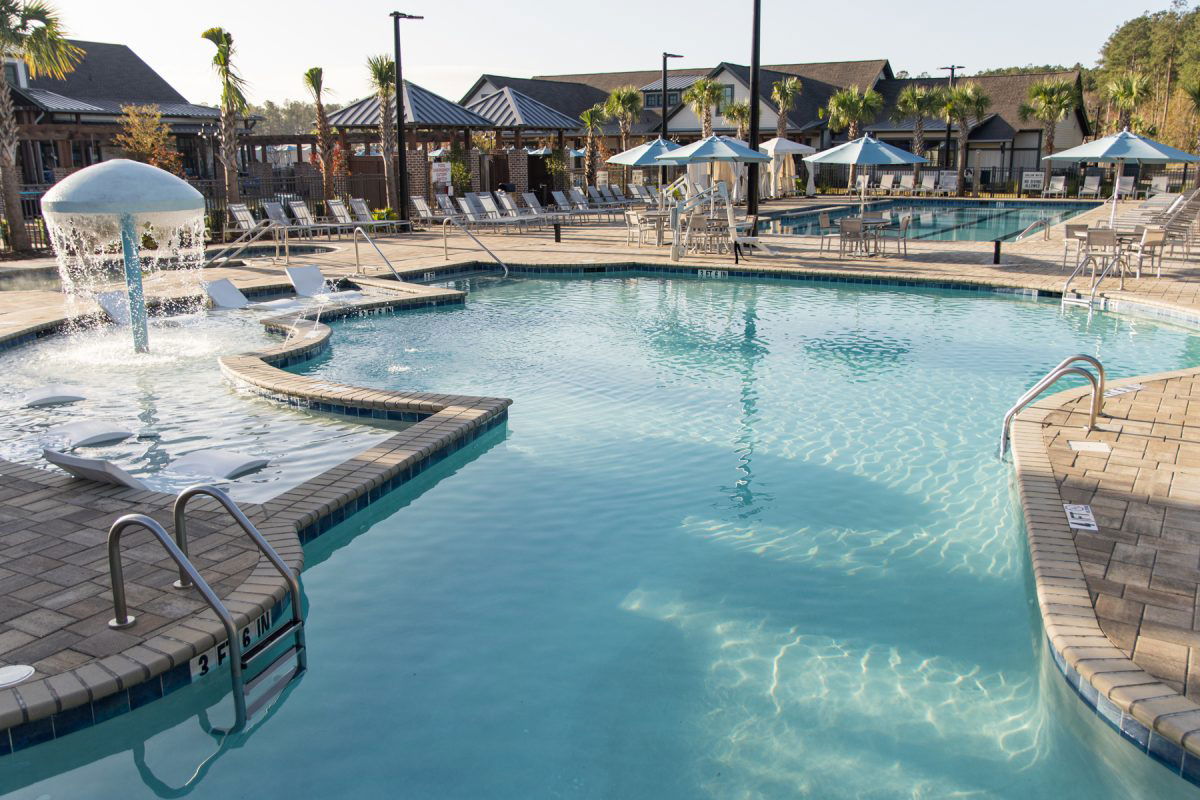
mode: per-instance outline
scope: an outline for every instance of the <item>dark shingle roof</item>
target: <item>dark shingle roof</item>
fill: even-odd
[[[412,126],[434,128],[445,127],[460,128],[464,127],[481,128],[494,128],[493,123],[484,117],[410,82],[405,80],[405,123]],[[330,126],[341,128],[372,128],[378,126],[380,116],[377,96],[371,95],[329,114]]]
[[[72,40],[73,44],[86,51],[83,59],[62,81],[44,76],[32,79],[28,83],[29,88],[46,90],[65,97],[85,100],[104,99],[121,101],[125,103],[165,103],[188,104],[187,100],[170,85],[126,45]]]
[[[641,70],[634,71],[599,73],[586,73],[570,75],[553,75],[535,76],[534,80],[553,82],[562,82],[582,84],[598,89],[606,95],[614,89],[629,85],[639,87],[655,80],[661,80],[661,70]],[[712,68],[685,68],[668,70],[668,83],[671,76],[690,76],[701,77],[710,73]]]
[[[480,78],[463,99],[466,103],[486,82],[498,89],[511,88],[548,106],[574,119],[583,111],[599,103],[603,103],[607,96],[607,92],[588,85],[554,80],[526,79],[484,74]]]
[[[572,118],[532,98],[509,87],[505,87],[499,91],[481,98],[468,105],[468,109],[490,120],[494,126],[500,128],[574,131],[580,128],[580,120]]]

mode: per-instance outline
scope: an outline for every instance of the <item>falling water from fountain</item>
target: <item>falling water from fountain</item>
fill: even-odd
[[[128,319],[136,353],[148,352],[149,348],[143,276],[166,269],[185,270],[181,275],[196,274],[196,281],[181,280],[181,284],[196,283],[204,254],[204,200],[201,194],[184,181],[154,166],[117,158],[78,171],[54,186],[42,200],[43,215],[58,263],[61,284],[76,318],[82,305],[94,300],[119,324]],[[120,303],[114,303],[113,287],[119,287],[122,277],[125,285]],[[187,297],[195,296],[194,286],[170,293]]]

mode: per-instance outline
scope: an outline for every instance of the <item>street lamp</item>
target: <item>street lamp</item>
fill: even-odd
[[[753,0],[751,66],[749,94],[750,98],[749,139],[748,144],[751,150],[757,151],[759,132],[759,113],[760,99],[759,95],[760,51],[760,12],[761,0]],[[747,216],[758,214],[759,194],[759,164],[752,161],[748,166],[747,205]]]
[[[400,35],[400,19],[420,20],[424,17],[394,11],[390,14],[394,22],[394,48],[396,107],[397,117],[398,179],[396,205],[401,220],[408,220],[409,216],[407,203],[408,187],[407,162],[405,127],[404,90],[402,74]]]
[[[682,58],[682,55],[665,52],[662,53],[662,76],[660,101],[661,117],[661,128],[660,135],[662,139],[666,140],[668,135],[668,130],[667,87],[667,60],[673,58]],[[660,184],[666,185],[667,166],[664,163],[660,168]]]
[[[951,137],[950,126],[950,120],[945,120],[946,129],[943,158],[943,168],[949,169],[949,154]],[[948,82],[949,88],[953,89],[956,71],[966,68],[962,65],[953,65],[940,67],[939,69],[949,71],[949,77]]]

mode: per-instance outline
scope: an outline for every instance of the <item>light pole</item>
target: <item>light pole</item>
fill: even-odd
[[[750,88],[749,148],[757,153],[759,131],[759,104],[760,40],[760,12],[761,0],[753,0]],[[758,214],[759,192],[758,177],[760,165],[756,162],[751,162],[748,169],[747,202],[747,216]]]
[[[661,127],[660,136],[663,140],[667,140],[668,132],[667,83],[667,61],[671,58],[682,58],[682,55],[664,52],[662,54],[662,74],[660,105],[661,113]],[[663,164],[660,168],[660,184],[666,185],[667,165]]]
[[[394,11],[390,14],[394,22],[394,53],[397,124],[398,174],[396,206],[401,220],[409,220],[409,215],[407,203],[408,189],[407,161],[405,127],[404,92],[402,73],[400,35],[400,19],[419,20],[424,17]]]
[[[946,129],[943,158],[943,169],[949,169],[949,154],[951,138],[950,122],[948,119],[945,121]],[[965,68],[963,65],[953,65],[941,67],[939,69],[949,71],[948,86],[953,90],[956,71]]]

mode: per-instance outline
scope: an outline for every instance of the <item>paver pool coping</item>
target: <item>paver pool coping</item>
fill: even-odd
[[[1038,600],[1048,643],[1057,665],[1082,699],[1138,747],[1195,783],[1200,776],[1200,707],[1137,666],[1104,635],[1092,607],[1042,432],[1047,415],[1078,401],[1086,390],[1071,390],[1043,398],[1018,415],[1013,428],[1014,469],[1025,520]],[[328,383],[285,372],[282,367],[311,357],[329,344],[331,329],[308,313],[268,319],[263,324],[289,337],[283,344],[254,353],[221,358],[221,368],[230,378],[255,391],[298,406],[355,410],[363,416],[416,415],[414,426],[263,505],[260,529],[295,570],[303,568],[303,544],[393,486],[397,476],[411,476],[452,446],[505,419],[508,399],[389,392]],[[210,612],[184,619],[176,628],[122,653],[52,677],[0,691],[0,735],[107,697],[160,675],[163,695],[171,675],[187,669],[188,659],[225,637]],[[866,284],[1013,291],[1013,287],[973,280],[951,285],[938,280],[901,280],[771,266],[719,271],[750,279],[789,278]],[[404,298],[369,299],[323,312],[323,319],[461,301],[461,293],[363,278],[360,284],[412,295]],[[241,626],[266,610],[277,609],[284,596],[284,582],[261,560],[244,584],[226,600]],[[513,265],[518,274],[593,273],[627,270],[661,274],[703,274],[707,267],[645,265],[632,262],[585,265]],[[1109,306],[1195,324],[1197,312],[1168,302],[1121,297]],[[491,266],[468,260],[437,267],[405,270],[412,278],[432,270],[438,279],[473,269],[488,270]],[[0,348],[55,331],[41,323],[0,337]],[[1197,369],[1111,382],[1112,387],[1196,374]]]

